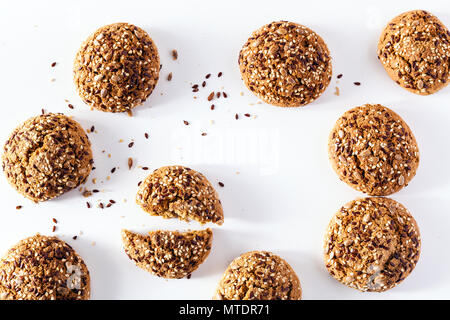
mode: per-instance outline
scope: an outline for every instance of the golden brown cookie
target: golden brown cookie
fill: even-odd
[[[283,107],[297,107],[305,105],[318,98],[327,87],[331,79],[332,73],[331,58],[327,46],[320,36],[310,29],[302,25],[285,21],[271,23],[254,32],[244,45],[240,52],[238,61],[242,78],[248,89],[261,99],[270,104]]]
[[[224,274],[219,284],[213,299],[218,300],[300,300],[302,293],[300,282],[295,272],[285,260],[272,253],[264,251],[252,251],[243,254],[231,262]]]
[[[340,179],[355,189],[375,196],[389,195],[398,191],[408,184],[416,173],[419,163],[419,150],[415,138],[407,124],[393,111],[381,105],[367,104],[347,111],[339,118],[330,134],[328,149],[331,164]]]
[[[48,200],[58,196],[77,187],[85,181],[91,172],[93,160],[90,142],[84,130],[77,122],[62,114],[46,114],[29,119],[15,129],[5,144],[2,159],[3,169],[8,181],[19,193],[36,202]]]
[[[43,236],[38,234],[22,240],[8,251],[6,255],[0,260],[0,300],[88,300],[90,297],[90,277],[89,272],[82,258],[66,243],[56,237]]]
[[[121,112],[128,111],[144,102],[153,91],[159,78],[160,62],[157,48],[153,41],[143,29],[127,23],[116,23],[99,28],[84,42],[76,55],[74,66],[74,81],[79,94],[86,103],[100,110],[110,112]]]
[[[414,93],[424,95],[431,94],[441,89],[447,85],[450,79],[450,32],[440,20],[429,12],[421,10],[415,10],[403,13],[393,19],[389,23],[384,29],[380,37],[378,45],[378,58],[391,78],[399,85]]]
[[[160,277],[171,279],[180,279],[188,276],[200,266],[209,254],[211,249],[213,234],[210,228],[205,230],[181,232],[175,231],[163,231],[161,230],[149,232],[148,236],[141,235],[127,230],[122,230],[122,239],[125,251],[129,258],[135,262],[138,267]]]
[[[217,193],[209,181],[200,173],[187,167],[179,166],[166,166],[156,170],[145,179],[140,185],[136,198],[136,202],[141,206],[143,210],[153,216],[161,216],[164,218],[177,218],[186,221],[195,220],[203,224],[211,222],[221,225],[224,219],[222,206]]]
[[[373,291],[378,292],[385,291],[397,285],[411,273],[419,259],[421,243],[419,229],[414,219],[403,205],[389,198],[375,197],[370,197],[352,201],[343,206],[334,216],[329,224],[324,243],[324,260],[327,268],[331,275],[343,284],[361,291]]]

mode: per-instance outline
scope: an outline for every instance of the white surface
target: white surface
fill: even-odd
[[[27,118],[40,114],[41,108],[74,116],[86,129],[95,125],[98,134],[90,134],[97,169],[89,176],[99,181],[95,187],[90,181],[86,187],[105,190],[87,200],[75,190],[55,200],[36,205],[17,194],[1,175],[0,189],[1,199],[0,252],[4,252],[18,241],[37,232],[51,234],[53,216],[58,220],[56,234],[73,246],[85,260],[91,272],[93,299],[210,299],[223,272],[232,259],[248,250],[270,250],[282,256],[292,265],[301,280],[305,299],[367,299],[450,298],[449,250],[450,200],[449,142],[450,88],[428,97],[417,96],[399,87],[389,78],[376,58],[376,46],[382,27],[397,14],[412,9],[426,9],[437,15],[445,24],[450,25],[450,3],[445,1],[185,1],[0,1],[0,86],[3,112],[0,121],[0,140],[2,145],[12,130]],[[326,145],[329,132],[337,118],[348,109],[369,102],[380,103],[392,108],[406,120],[417,138],[421,153],[421,163],[417,174],[408,187],[393,196],[411,210],[419,225],[422,235],[422,255],[414,272],[398,287],[381,294],[364,294],[344,286],[329,276],[322,261],[322,238],[330,217],[346,202],[362,195],[339,180],[328,162]],[[214,226],[214,242],[211,254],[189,280],[162,280],[139,269],[126,257],[121,246],[120,229],[125,228],[143,232],[157,228],[184,229],[201,227],[197,224],[165,220],[145,214],[133,201],[138,182],[150,172],[135,168],[129,172],[126,162],[131,155],[136,163],[154,169],[167,164],[183,164],[202,172],[217,187],[225,211],[225,224],[220,227]],[[282,19],[302,23],[319,33],[328,44],[333,58],[333,79],[325,93],[315,102],[304,108],[283,109],[263,104],[249,105],[259,101],[242,84],[237,64],[239,50],[252,31],[269,22]],[[157,44],[163,66],[160,80],[153,94],[144,105],[135,109],[133,117],[90,110],[77,96],[72,80],[72,64],[75,53],[83,40],[99,27],[114,22],[130,22],[145,29]],[[213,101],[217,110],[211,111],[205,96],[223,86],[230,98]],[[114,199],[119,203],[108,209],[86,208],[86,200],[94,203]],[[208,72],[212,74],[206,88],[195,94],[190,91],[191,83],[201,83]],[[335,96],[336,76],[339,72],[344,75],[337,85],[341,96]],[[179,59],[172,62],[171,49],[178,49]],[[256,119],[243,117],[244,112],[257,115]],[[172,83],[165,80],[168,72],[173,72]],[[74,110],[67,108],[66,98],[75,106]],[[132,138],[136,145],[131,150],[127,146]],[[118,166],[118,170],[111,176],[110,169]],[[224,181],[224,189],[217,186],[218,181]],[[144,132],[150,133],[150,139],[145,141]],[[361,81],[361,87],[354,86],[353,81]],[[241,115],[237,122],[234,118],[235,112]],[[16,205],[24,205],[22,210],[15,210]],[[224,72],[221,79],[216,76],[219,71]],[[83,231],[76,241],[71,239]],[[57,67],[49,67],[56,60]],[[192,124],[185,127],[183,120]]]

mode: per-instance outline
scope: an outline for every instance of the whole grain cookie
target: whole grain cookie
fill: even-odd
[[[327,46],[320,36],[310,29],[302,25],[285,21],[271,23],[254,32],[244,45],[240,52],[238,61],[242,78],[247,88],[264,101],[270,104],[283,107],[297,107],[305,105],[318,98],[326,88],[331,80],[332,72],[331,58]]]
[[[22,240],[8,251],[6,255],[0,260],[0,300],[86,300],[90,298],[90,277],[89,272],[82,258],[66,243],[56,237],[43,236],[38,234]]]
[[[343,284],[361,291],[371,291],[378,292],[385,291],[397,285],[411,273],[419,259],[421,243],[419,229],[416,222],[405,207],[392,199],[379,197],[370,197],[352,201],[343,206],[334,216],[329,224],[324,243],[324,260],[327,268],[331,275]]]
[[[116,23],[99,28],[84,42],[76,55],[74,66],[74,81],[80,96],[88,104],[100,110],[110,112],[121,112],[128,111],[144,102],[153,91],[159,78],[160,62],[157,48],[153,41],[145,31],[138,27],[127,23]]]
[[[186,221],[195,220],[203,224],[211,222],[221,225],[224,219],[222,206],[217,193],[209,181],[200,173],[187,167],[179,166],[166,166],[156,170],[145,179],[140,185],[136,198],[136,202],[141,206],[143,210],[153,216],[161,216],[165,218],[177,218]]]
[[[355,189],[375,196],[389,195],[398,191],[408,184],[415,174],[419,164],[419,150],[415,138],[407,124],[393,111],[381,105],[367,104],[347,111],[339,118],[330,134],[328,150],[331,164],[340,179]]]
[[[43,114],[29,119],[14,130],[5,144],[2,159],[2,166],[8,181],[19,193],[36,202],[49,200],[77,187],[85,181],[91,172],[93,160],[90,142],[84,130],[77,122],[62,114]]]
[[[431,94],[441,89],[447,85],[450,79],[450,32],[442,22],[433,15],[426,11],[420,10],[416,10],[403,13],[393,19],[389,23],[384,29],[380,37],[378,45],[378,58],[391,78],[399,85],[414,93],[424,95]]]
[[[149,232],[148,236],[137,234],[124,229],[121,233],[125,251],[129,258],[135,262],[137,266],[159,277],[171,279],[178,279],[190,276],[208,256],[211,250],[213,234],[211,228],[206,230],[182,232],[174,231],[163,231],[161,230]]]
[[[218,300],[300,300],[302,293],[300,282],[295,272],[285,260],[272,253],[264,251],[252,251],[243,254],[231,262],[220,281],[213,299]]]

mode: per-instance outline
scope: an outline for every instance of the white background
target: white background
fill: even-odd
[[[297,272],[302,284],[305,299],[375,299],[450,298],[450,231],[450,191],[449,150],[450,87],[430,96],[417,96],[397,86],[387,75],[376,57],[377,41],[383,26],[398,13],[413,9],[427,9],[439,17],[446,25],[450,25],[450,3],[446,1],[133,1],[2,1],[0,5],[0,89],[1,95],[0,140],[2,145],[12,130],[29,117],[40,114],[41,109],[73,115],[86,129],[94,125],[98,133],[89,134],[93,147],[96,168],[85,187],[102,189],[101,193],[86,199],[76,190],[54,200],[36,205],[14,192],[2,174],[0,181],[0,252],[4,252],[21,239],[36,233],[51,234],[53,216],[58,220],[56,235],[73,246],[84,259],[91,273],[92,299],[210,299],[223,272],[232,259],[249,250],[270,250],[285,258]],[[417,138],[421,153],[421,163],[417,174],[408,187],[393,196],[410,210],[420,226],[422,237],[422,254],[416,269],[401,285],[385,293],[362,293],[344,286],[328,275],[322,260],[322,243],[324,231],[332,215],[345,203],[362,195],[341,182],[332,170],[327,158],[327,138],[333,124],[344,111],[367,102],[384,104],[399,113],[409,125]],[[123,252],[120,235],[122,227],[141,232],[159,228],[175,229],[202,228],[199,224],[152,217],[143,212],[134,202],[137,185],[151,171],[144,171],[137,166],[149,166],[152,170],[168,164],[183,164],[202,172],[218,190],[224,207],[225,219],[223,226],[214,226],[214,240],[211,254],[189,280],[166,280],[155,277],[136,267]],[[282,19],[304,24],[322,36],[328,45],[333,59],[333,78],[327,90],[319,99],[304,108],[284,109],[263,104],[242,85],[237,63],[239,50],[252,31],[269,22]],[[72,80],[72,65],[75,54],[82,41],[99,27],[113,22],[128,22],[144,28],[158,45],[162,65],[161,78],[154,92],[145,104],[135,109],[133,117],[90,110],[77,95]],[[206,96],[216,90],[228,92],[229,99],[215,100],[216,110],[210,111]],[[119,203],[108,209],[86,208],[86,200],[94,204],[114,199]],[[201,83],[208,72],[212,74],[206,88],[195,94],[191,92],[191,84]],[[129,156],[135,159],[136,167],[129,172],[126,164]],[[170,52],[178,49],[179,59],[173,62]],[[165,81],[169,72],[173,72],[173,81]],[[75,106],[75,110],[68,109],[66,99]],[[133,139],[136,145],[131,149],[126,146]],[[119,167],[115,174],[109,174],[112,167]],[[245,112],[258,116],[246,119]],[[336,85],[340,90],[340,96],[334,95]],[[361,87],[353,86],[354,80],[362,83]],[[150,139],[145,141],[144,132],[149,132]],[[337,82],[336,75],[341,73],[344,77]],[[236,113],[241,114],[238,122],[233,118]],[[91,178],[97,178],[97,185],[92,185]],[[217,187],[220,180],[226,187]],[[192,124],[185,127],[183,120]]]

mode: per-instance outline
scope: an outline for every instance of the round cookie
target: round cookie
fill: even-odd
[[[241,49],[238,62],[242,78],[248,89],[265,102],[274,105],[284,107],[297,107],[305,105],[317,99],[327,87],[331,79],[332,73],[331,59],[329,51],[323,39],[312,30],[302,25],[285,21],[271,23],[254,32]]]
[[[398,191],[408,184],[415,174],[419,164],[419,150],[415,138],[407,124],[393,111],[381,105],[366,104],[352,109],[346,112],[339,118],[330,134],[328,149],[331,164],[340,179],[355,189],[371,195],[380,196],[389,195]]]
[[[404,206],[392,199],[379,197],[371,197],[352,201],[343,206],[334,216],[329,224],[324,243],[324,260],[329,273],[340,282],[350,287],[363,291],[369,291],[378,292],[385,291],[397,285],[411,273],[419,259],[421,243],[419,230],[415,220]]]
[[[140,268],[157,276],[169,279],[179,279],[190,276],[208,256],[211,250],[213,234],[211,228],[206,230],[182,232],[176,231],[163,231],[161,230],[149,232],[149,236],[145,236],[125,230],[122,231],[122,239],[127,256]]]
[[[416,10],[403,13],[393,19],[389,23],[384,29],[380,37],[378,45],[378,58],[391,78],[399,85],[416,94],[427,95],[431,94],[441,89],[447,85],[450,79],[450,32],[442,22],[433,15],[426,11],[420,10]]]
[[[143,103],[153,91],[159,78],[160,62],[157,48],[153,41],[144,30],[128,23],[116,23],[99,28],[84,42],[76,55],[74,66],[74,81],[79,94],[86,103],[100,110],[110,112],[125,112]]]
[[[90,296],[90,279],[89,272],[82,258],[66,243],[56,237],[43,236],[38,234],[22,240],[8,251],[6,255],[0,260],[0,300],[88,300]]]
[[[202,224],[212,222],[221,225],[224,219],[222,206],[217,193],[209,181],[200,173],[187,167],[179,166],[166,166],[156,170],[151,174],[140,184],[136,199],[137,204],[141,206],[143,210],[153,216],[161,216],[164,218],[177,218],[185,221],[196,220]]]
[[[90,142],[84,130],[77,122],[62,114],[46,114],[31,118],[14,130],[5,144],[2,159],[3,170],[9,183],[20,193],[26,197],[36,202],[49,200],[77,187],[85,181],[91,172],[93,160]]]
[[[302,293],[300,282],[295,272],[285,260],[272,253],[264,251],[252,251],[243,254],[231,262],[221,279],[213,299],[218,300],[300,300]]]

